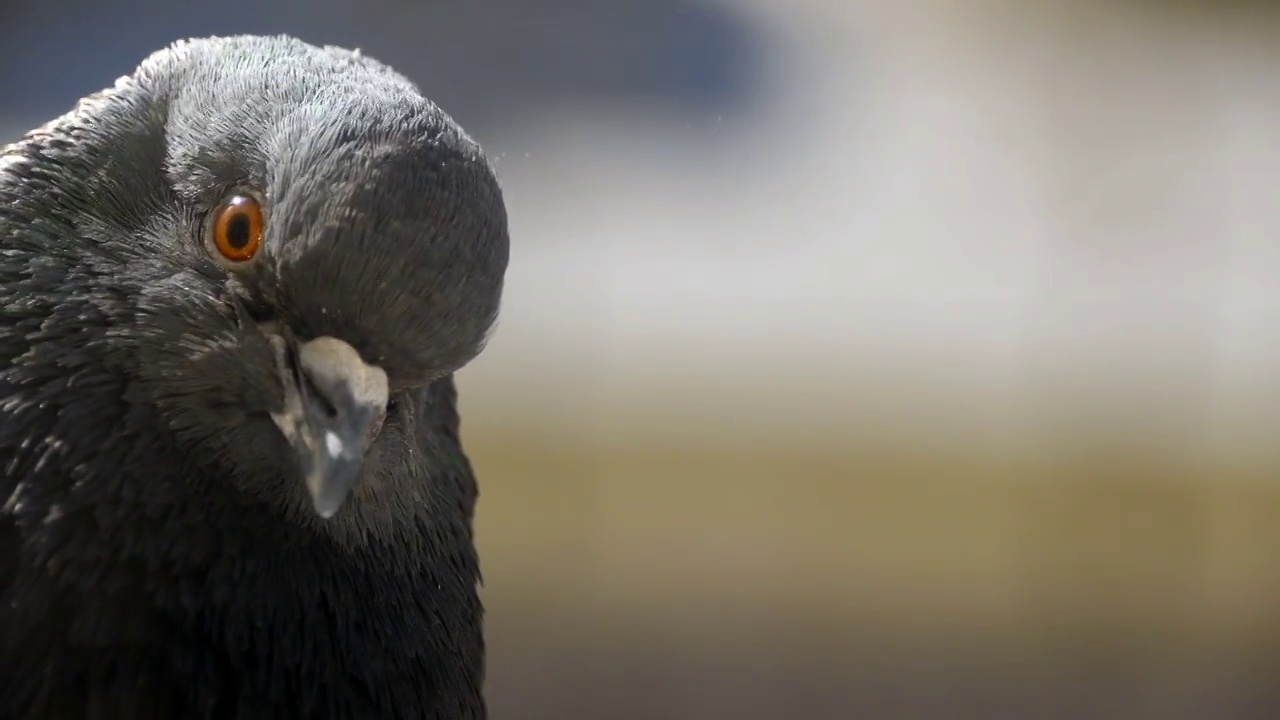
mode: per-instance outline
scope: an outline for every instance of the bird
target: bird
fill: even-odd
[[[474,139],[405,76],[361,51],[310,44],[293,37],[238,35],[179,40],[145,57],[135,70],[0,151],[0,718],[423,718],[456,720],[486,718],[484,613],[473,524],[479,486],[461,439],[455,373],[479,355],[495,332],[510,253],[507,210],[494,166]]]

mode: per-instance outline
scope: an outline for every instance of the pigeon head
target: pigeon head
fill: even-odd
[[[380,484],[410,461],[415,408],[428,401],[427,387],[477,356],[497,317],[508,253],[506,216],[498,183],[479,147],[406,79],[366,56],[283,38],[242,37],[183,42],[154,55],[112,88],[85,100],[75,112],[77,145],[14,171],[43,203],[26,214],[48,225],[40,254],[72,257],[69,293],[79,297],[80,340],[100,355],[95,361],[127,378],[129,401],[150,411],[182,446],[214,463],[237,489],[328,519],[358,496],[396,498]],[[66,177],[47,177],[53,165]]]

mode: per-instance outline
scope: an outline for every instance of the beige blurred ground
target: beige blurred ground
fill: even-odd
[[[583,103],[528,122],[504,138],[501,157],[515,246],[504,318],[489,351],[462,375],[465,431],[483,482],[479,529],[487,580],[495,718],[1237,718],[1274,716],[1280,696],[1263,664],[1280,652],[1280,452],[1280,334],[1280,134],[1280,26],[1273,12],[1249,4],[881,1],[742,3],[786,60],[760,87],[759,110],[723,119],[706,140],[664,116]]]

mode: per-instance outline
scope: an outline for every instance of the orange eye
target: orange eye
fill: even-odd
[[[242,263],[251,260],[259,250],[263,240],[263,216],[261,206],[254,198],[244,195],[235,195],[217,209],[213,224],[213,245],[222,256],[231,262]]]

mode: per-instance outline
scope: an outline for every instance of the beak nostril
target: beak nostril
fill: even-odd
[[[306,395],[314,399],[319,408],[326,417],[330,419],[334,418],[339,414],[334,403],[316,383],[309,373],[303,368],[299,368],[298,375],[304,388]]]

